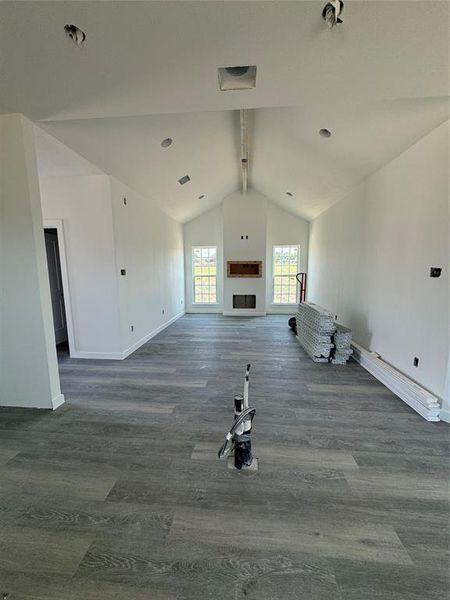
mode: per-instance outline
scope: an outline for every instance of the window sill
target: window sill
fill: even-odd
[[[293,307],[297,307],[298,305],[298,303],[293,303],[287,304],[289,303],[284,304],[276,303],[271,303],[271,306],[276,308],[277,307],[283,308],[284,307],[289,307],[287,308]]]
[[[207,307],[214,306],[216,307],[221,305],[222,304],[215,302],[217,303],[192,303],[192,307]]]

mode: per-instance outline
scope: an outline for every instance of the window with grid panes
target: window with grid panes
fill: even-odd
[[[192,252],[193,293],[194,304],[210,304],[217,303],[217,247],[193,247]]]
[[[299,246],[273,246],[273,304],[296,304],[298,300],[297,293],[298,287],[298,283],[295,276],[299,271]]]

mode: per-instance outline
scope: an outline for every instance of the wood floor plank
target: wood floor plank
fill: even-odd
[[[20,492],[29,495],[72,495],[95,500],[104,500],[107,496],[116,481],[116,477],[109,475],[91,474],[85,474],[77,470],[72,470],[57,468],[16,468],[7,466],[0,469],[0,477],[3,493],[14,491],[15,493]]]
[[[355,492],[372,496],[381,495],[392,497],[407,497],[426,500],[431,499],[447,501],[449,497],[449,481],[447,473],[434,475],[424,474],[418,475],[402,472],[389,473],[382,469],[372,469],[369,471],[359,471],[348,474],[347,479],[351,487]]]
[[[337,556],[355,560],[360,559],[371,561],[410,565],[412,561],[392,527],[368,525],[364,527],[348,523],[333,527],[311,526],[298,520],[277,518],[270,519],[266,513],[264,519],[247,515],[241,512],[188,509],[184,508],[176,510],[169,537],[174,540],[181,537],[225,545],[235,545],[249,549],[267,548],[280,551],[284,550],[316,553],[322,556],[333,557]]]
[[[77,533],[57,532],[19,527],[1,529],[0,542],[0,563],[4,571],[35,573],[53,573],[69,575],[74,574],[93,540],[93,536]]]
[[[17,455],[19,451],[16,449],[0,448],[0,466],[4,465],[7,463]]]

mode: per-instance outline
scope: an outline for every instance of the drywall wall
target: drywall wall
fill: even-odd
[[[223,228],[224,282],[223,304],[224,314],[232,315],[245,314],[265,314],[266,308],[266,254],[267,232],[267,211],[268,199],[255,191],[251,190],[247,193],[237,192],[226,197],[223,201]],[[263,261],[263,273],[261,278],[230,278],[226,276],[227,262],[231,260],[258,260]],[[232,294],[256,294],[256,309],[233,309]]]
[[[438,396],[443,397],[449,347],[449,128],[448,122],[438,127],[390,163],[365,180],[344,199],[333,206],[311,223],[310,229],[308,298],[337,314],[340,322],[352,328],[356,341],[366,348],[377,352],[388,362]],[[429,278],[430,266],[439,266],[444,269],[439,279]],[[419,357],[419,367],[413,367],[413,357]]]
[[[184,247],[185,269],[185,283],[186,311],[194,313],[199,312],[205,313],[222,312],[223,308],[223,230],[222,205],[206,212],[184,225]],[[213,305],[194,305],[193,300],[192,248],[195,246],[217,246],[217,304]]]
[[[278,245],[298,245],[300,248],[300,261],[299,270],[306,273],[308,265],[309,222],[284,210],[276,204],[269,202],[267,210],[267,241],[266,264],[266,302],[267,312],[274,313],[291,314],[295,311],[295,307],[290,307],[273,305],[273,246]]]
[[[41,178],[40,182],[43,214],[44,220],[53,219],[63,220],[66,258],[75,347],[70,349],[72,356],[90,358],[121,358],[122,346],[119,310],[119,301],[115,257],[111,197],[109,177],[105,175],[91,175],[87,176]]]
[[[223,240],[225,234],[238,253],[236,260],[248,258],[247,254],[255,251],[253,244],[256,238],[261,244],[254,255],[264,262],[263,269],[266,291],[265,306],[259,309],[271,313],[292,314],[292,307],[280,307],[272,304],[273,291],[272,254],[274,245],[293,244],[300,246],[300,270],[306,271],[308,263],[309,222],[288,212],[256,192],[249,192],[245,199],[240,192],[231,196],[231,204],[228,209],[227,227],[232,229],[224,233],[224,222],[222,205],[203,214],[184,225],[185,266],[186,282],[186,312],[222,312],[224,308],[223,298],[224,282],[226,278],[226,264],[223,253]],[[193,246],[216,246],[218,253],[218,305],[193,305],[192,258],[192,250]],[[262,203],[262,210],[266,212],[266,218],[256,222],[252,213],[253,209],[259,210]],[[251,280],[242,280],[239,286],[251,285]],[[249,240],[240,240],[241,235],[249,235]],[[249,226],[254,228],[251,237],[249,233]],[[245,201],[247,208],[241,213]],[[260,255],[260,249],[265,248]]]
[[[29,120],[19,115],[0,116],[0,325],[0,405],[54,409],[64,401],[60,388],[55,346],[49,283],[43,232],[33,126]]]
[[[449,423],[450,423],[450,355],[448,361],[446,378],[444,388],[444,392],[441,406],[440,419]]]
[[[114,178],[110,178],[111,190],[119,298],[122,345],[122,351],[126,356],[175,319],[184,314],[184,275],[183,252],[183,226],[166,215],[151,200],[140,195]],[[120,275],[120,269],[125,269],[126,275]]]

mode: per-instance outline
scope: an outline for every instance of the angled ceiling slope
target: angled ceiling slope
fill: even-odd
[[[114,176],[145,196],[152,198],[160,208],[173,218],[182,222],[189,220],[220,202],[225,196],[239,188],[240,182],[238,154],[239,142],[238,113],[234,111],[163,115],[50,122],[40,124],[48,132],[109,174]],[[173,139],[173,144],[166,148],[161,146],[161,142],[168,137]],[[188,174],[191,181],[181,186],[178,180]]]
[[[0,107],[3,111],[24,113],[91,162],[147,196],[154,198],[163,210],[182,222],[205,210],[239,187],[239,134],[233,110],[256,107],[250,157],[250,184],[297,214],[312,219],[367,174],[386,163],[448,117],[449,63],[448,3],[433,0],[421,2],[402,0],[385,2],[369,0],[346,2],[343,25],[330,31],[321,21],[321,3],[314,1],[127,2],[0,2]],[[217,67],[246,64],[257,65],[257,88],[235,92],[219,91]],[[79,48],[64,36],[63,25],[73,22],[87,32],[86,47]],[[317,131],[324,126],[334,134],[328,141],[318,137]],[[174,144],[163,151],[159,144],[164,137],[174,137]],[[181,188],[176,181],[187,173],[192,181]]]

